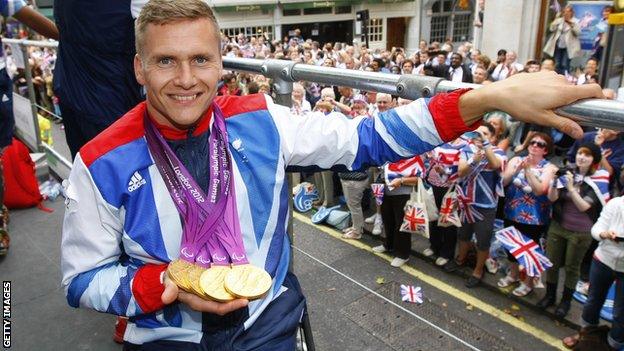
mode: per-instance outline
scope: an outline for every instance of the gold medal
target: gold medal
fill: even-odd
[[[210,268],[205,270],[201,275],[199,281],[199,285],[202,291],[207,297],[220,302],[226,302],[234,299],[234,296],[227,292],[224,286],[224,280],[226,276],[231,269],[229,266],[213,266]]]
[[[188,271],[193,265],[189,262],[182,260],[178,259],[169,263],[167,270],[168,276],[172,279],[177,286],[186,291],[191,291],[189,282],[188,277]]]
[[[233,295],[240,298],[245,298],[251,300],[260,298],[266,294],[271,287],[272,283],[272,278],[266,271],[250,264],[233,266],[226,276],[224,285],[226,290]]]
[[[191,291],[196,295],[203,298],[207,298],[200,286],[200,279],[201,275],[206,269],[203,268],[197,265],[193,265],[188,271],[188,275],[187,276]]]

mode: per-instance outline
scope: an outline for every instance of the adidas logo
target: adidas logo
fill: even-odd
[[[146,180],[137,172],[139,171],[135,171],[131,178],[130,182],[128,184],[128,192],[132,192],[136,190],[141,186],[146,184]]]

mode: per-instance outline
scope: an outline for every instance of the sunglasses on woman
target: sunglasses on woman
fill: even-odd
[[[538,147],[543,149],[547,147],[547,143],[540,141],[534,140],[530,142],[530,145]]]

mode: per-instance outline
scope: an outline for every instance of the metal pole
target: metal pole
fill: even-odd
[[[437,77],[410,75],[399,75],[314,66],[282,60],[260,60],[237,58],[223,58],[224,68],[267,75],[262,67],[266,65],[272,67],[270,69],[279,71],[283,68],[288,68],[283,73],[290,72],[290,79],[281,75],[286,81],[310,81],[325,84],[346,86],[362,90],[369,90],[387,93],[412,100],[422,97],[429,97],[439,93],[467,87],[480,88],[480,85],[447,81]],[[587,99],[564,106],[556,110],[557,113],[577,121],[580,125],[605,128],[624,131],[624,102],[609,100]]]
[[[26,45],[20,42],[20,48],[23,56],[25,75],[27,83],[29,95],[29,99],[31,103],[31,107],[36,137],[37,152],[43,151],[38,120],[38,112],[36,106],[35,89],[32,80],[32,74],[29,61],[29,57]]]

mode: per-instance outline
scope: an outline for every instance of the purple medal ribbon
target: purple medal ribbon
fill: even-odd
[[[207,268],[211,263],[217,265],[229,265],[230,259],[233,264],[248,264],[237,214],[232,174],[232,163],[228,148],[225,120],[218,106],[213,103],[214,118],[212,131],[208,137],[210,171],[209,196],[206,195],[174,153],[146,114],[144,118],[145,134],[149,150],[154,158],[157,167],[183,220],[184,225],[180,253],[180,258]]]

